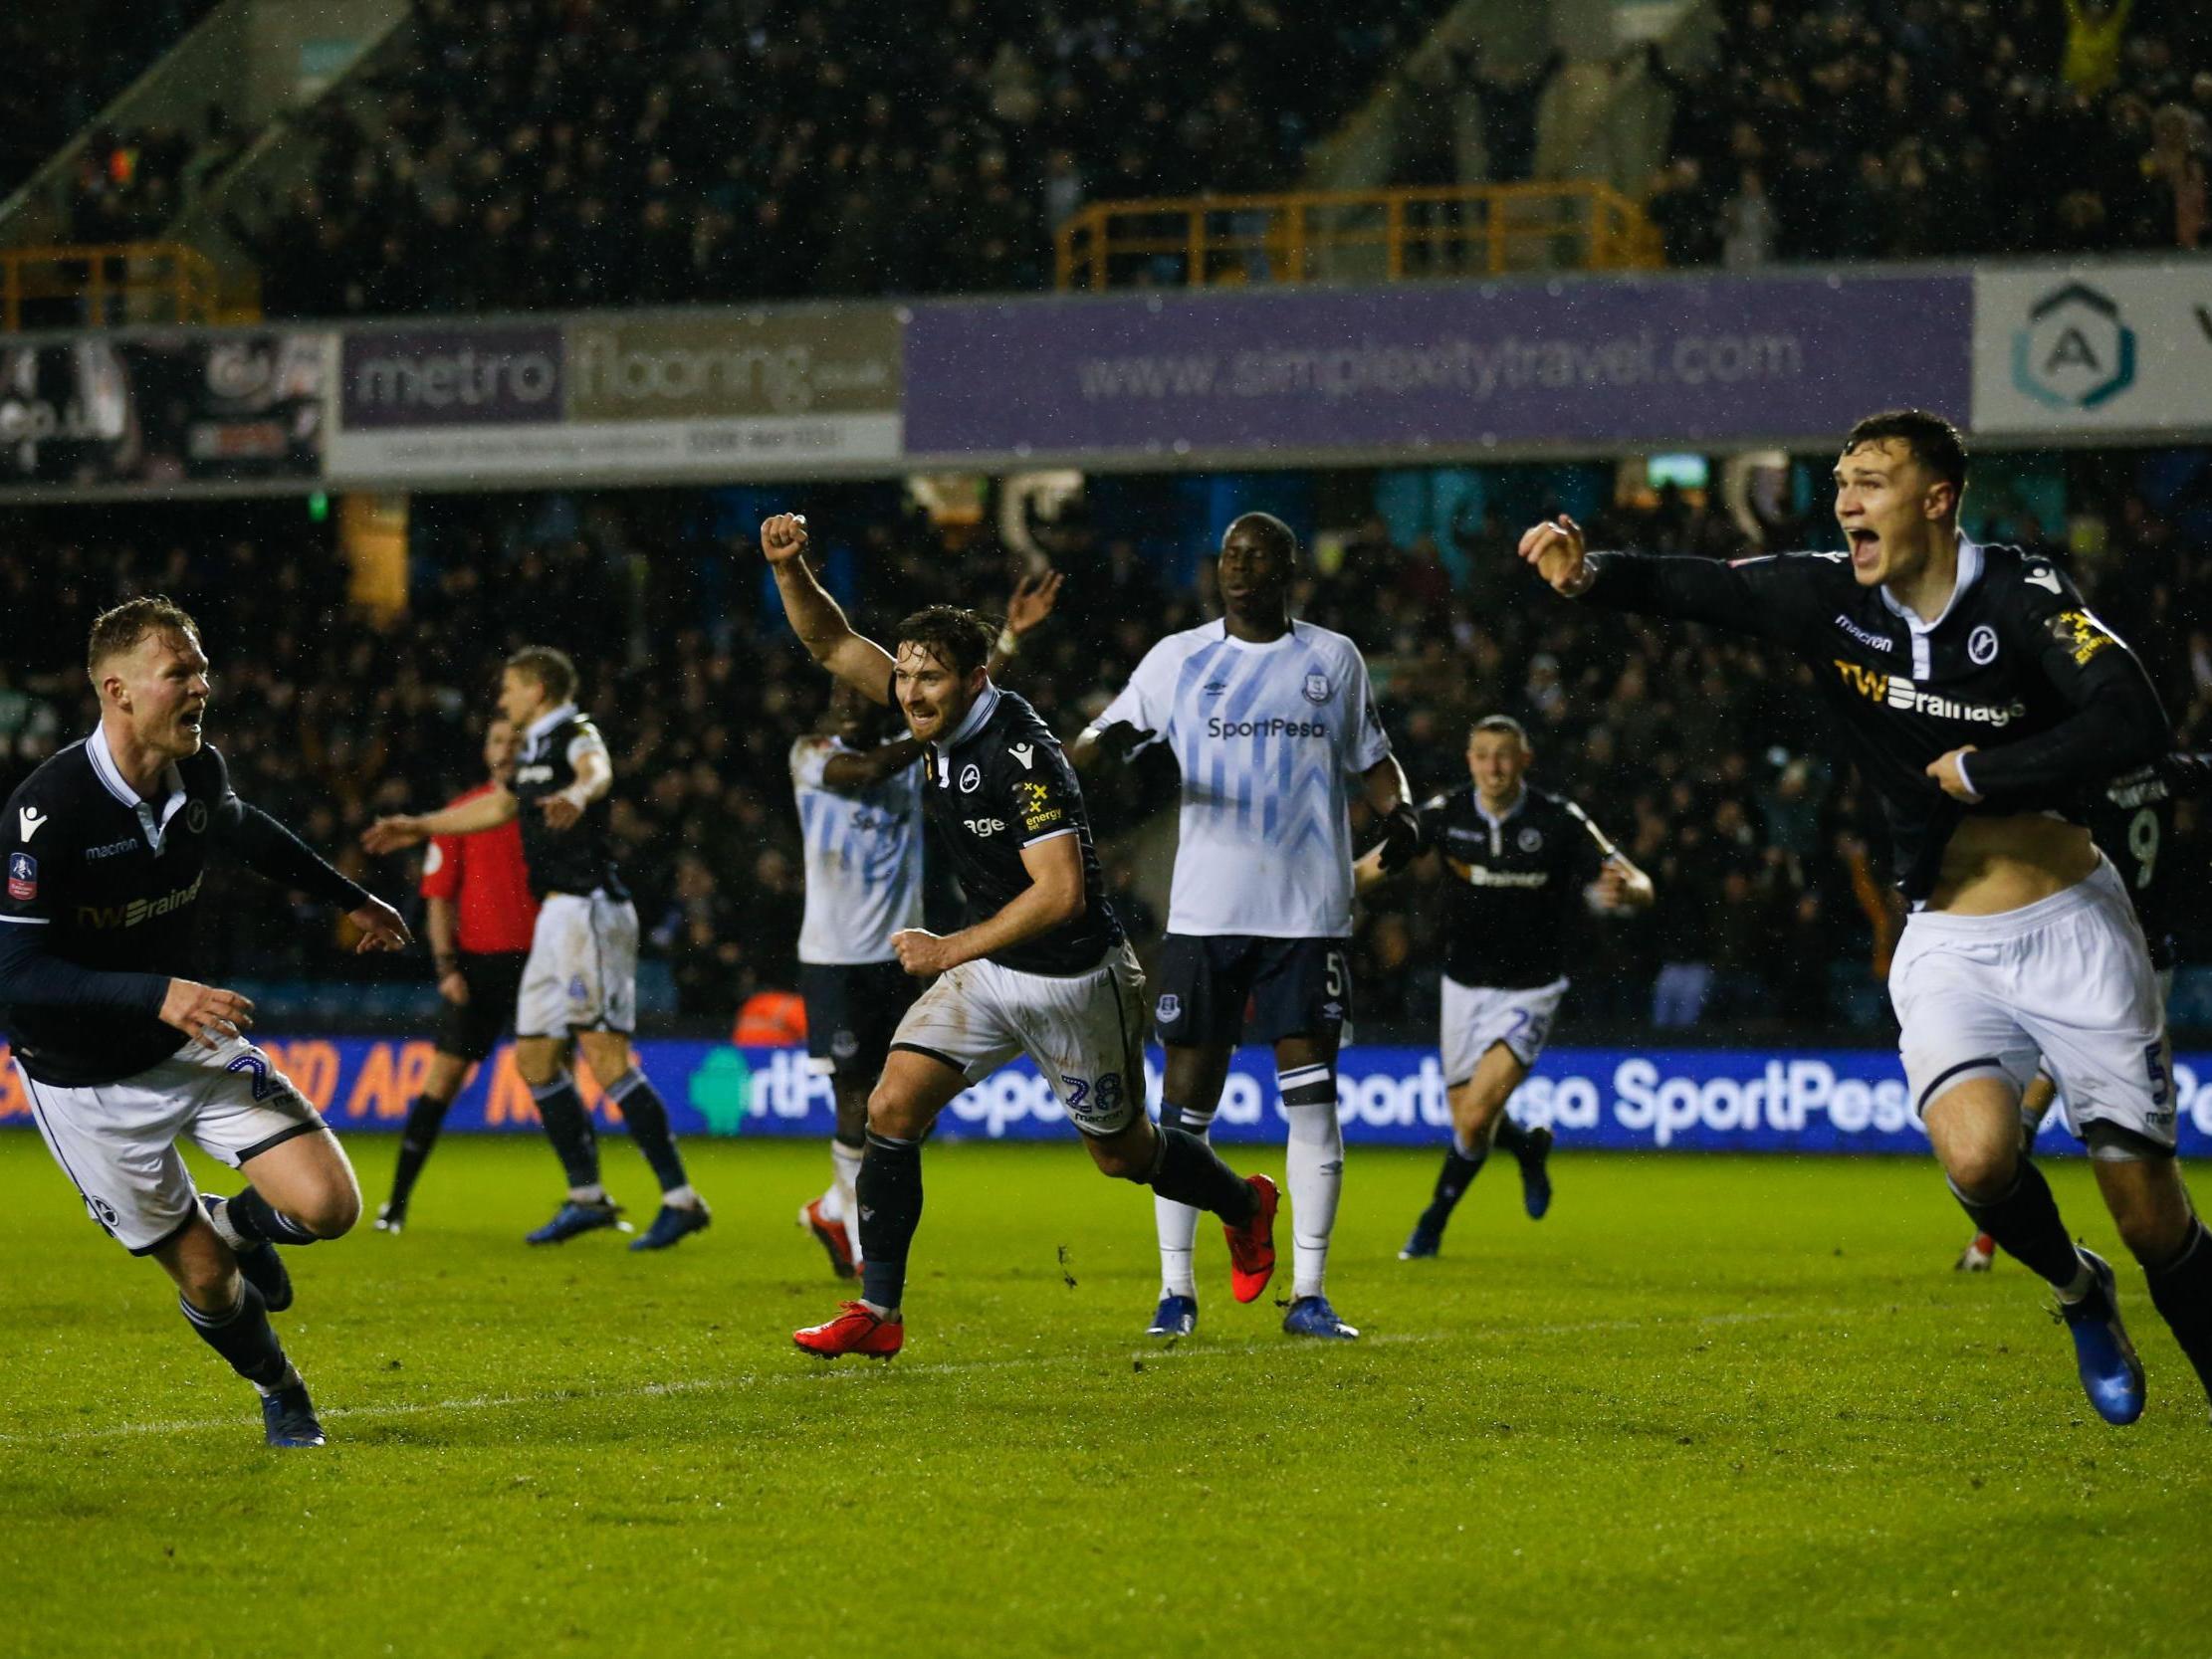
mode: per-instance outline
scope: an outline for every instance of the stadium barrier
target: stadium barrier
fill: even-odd
[[[1561,1047],[1549,1051],[1510,1107],[1526,1123],[1549,1125],[1566,1145],[1608,1149],[1832,1154],[1925,1152],[1926,1139],[1911,1111],[1895,1055],[1888,1051]],[[646,1040],[638,1046],[681,1134],[827,1137],[834,1125],[830,1083],[797,1048],[743,1048],[713,1041]],[[432,1061],[428,1040],[308,1037],[266,1039],[262,1046],[339,1131],[397,1130]],[[1350,1144],[1436,1146],[1449,1127],[1444,1082],[1434,1049],[1354,1046],[1339,1061],[1339,1100]],[[1047,1082],[1024,1059],[958,1097],[939,1124],[942,1137],[998,1141],[1064,1139],[1074,1135]],[[539,1116],[505,1046],[473,1076],[446,1121],[452,1131],[535,1131]],[[1222,1142],[1281,1141],[1282,1125],[1269,1058],[1249,1049],[1236,1057],[1213,1133]],[[2212,1052],[2175,1055],[2170,1084],[2183,1155],[2212,1154]],[[20,1076],[0,1045],[0,1127],[31,1127],[31,1107]],[[586,1073],[578,1076],[588,1107],[603,1124],[619,1122]],[[2048,1153],[2078,1149],[2055,1121],[2038,1143]],[[1148,1096],[1158,1099],[1159,1056],[1148,1055]]]

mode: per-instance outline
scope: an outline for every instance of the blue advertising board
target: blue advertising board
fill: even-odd
[[[1914,1153],[1927,1148],[1892,1051],[1558,1047],[1550,1050],[1510,1104],[1516,1118],[1551,1127],[1565,1145],[1628,1150],[1831,1153]],[[797,1048],[742,1048],[717,1042],[647,1040],[638,1045],[681,1134],[827,1137],[834,1125],[830,1083]],[[431,1045],[422,1039],[267,1038],[261,1045],[340,1132],[398,1128],[430,1065]],[[1341,1116],[1349,1144],[1435,1146],[1449,1130],[1443,1078],[1434,1049],[1360,1046],[1345,1050],[1338,1069]],[[941,1136],[1017,1141],[1073,1135],[1046,1080],[1022,1060],[958,1097],[939,1124]],[[1280,1141],[1283,1129],[1268,1056],[1256,1049],[1238,1054],[1213,1132],[1223,1142]],[[470,1082],[447,1119],[449,1131],[535,1131],[538,1115],[505,1047]],[[2183,1156],[2212,1153],[2212,1053],[2176,1054],[2171,1074]],[[32,1123],[22,1080],[0,1046],[0,1126]],[[2038,1144],[2050,1152],[2075,1149],[2075,1142],[2054,1119]],[[616,1116],[587,1077],[579,1079],[593,1115],[610,1124]],[[1149,1058],[1149,1095],[1157,1100],[1159,1057]]]

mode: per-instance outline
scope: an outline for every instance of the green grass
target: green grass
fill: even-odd
[[[539,1253],[518,1242],[553,1198],[551,1154],[531,1141],[460,1141],[439,1149],[403,1239],[368,1232],[290,1257],[301,1294],[280,1326],[326,1411],[330,1448],[281,1456],[262,1448],[251,1393],[188,1334],[160,1275],[102,1238],[31,1135],[0,1138],[0,1570],[9,1652],[48,1656],[928,1654],[1806,1654],[2176,1656],[2212,1650],[2203,1565],[2212,1536],[2212,1435],[2204,1398],[2128,1268],[2122,1291],[2153,1380],[2150,1412],[2124,1432],[2096,1422],[2022,1269],[1967,1280],[1947,1271],[1965,1228],[1929,1164],[1562,1155],[1553,1217],[1525,1222],[1509,1165],[1484,1174],[1436,1263],[1394,1259],[1433,1172],[1429,1155],[1356,1152],[1331,1280],[1336,1302],[1369,1336],[1353,1348],[1287,1343],[1271,1307],[1235,1308],[1210,1231],[1200,1337],[1164,1353],[1136,1337],[1156,1293],[1148,1195],[1095,1175],[1075,1145],[934,1147],[904,1354],[889,1367],[808,1360],[786,1339],[838,1299],[817,1249],[791,1222],[828,1168],[822,1146],[725,1141],[692,1149],[718,1225],[665,1257],[632,1257],[604,1234]],[[2112,1237],[2078,1164],[2053,1172],[2072,1224],[2109,1251]],[[389,1171],[390,1139],[351,1141],[373,1202]],[[626,1147],[609,1154],[617,1191],[642,1204],[650,1182]]]

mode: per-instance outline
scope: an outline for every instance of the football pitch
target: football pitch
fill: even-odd
[[[289,1256],[300,1295],[279,1325],[323,1407],[330,1448],[282,1455],[264,1448],[250,1390],[187,1333],[164,1278],[100,1235],[33,1135],[0,1135],[0,1512],[8,1651],[30,1655],[556,1655],[1110,1654],[2174,1656],[2211,1651],[2212,1440],[2204,1397],[2127,1265],[2121,1295],[2152,1379],[2148,1414],[2126,1431],[2098,1423],[2074,1383],[2069,1344],[2016,1264],[1972,1279],[1948,1271],[1967,1229],[1931,1163],[1559,1154],[1553,1215],[1527,1222],[1509,1159],[1483,1173],[1436,1262],[1395,1259],[1435,1169],[1431,1156],[1354,1149],[1330,1285],[1359,1345],[1292,1344],[1276,1331],[1290,1249],[1267,1304],[1234,1306],[1217,1233],[1203,1232],[1201,1330],[1169,1352],[1138,1337],[1157,1290],[1148,1193],[1097,1177],[1075,1145],[933,1147],[903,1355],[889,1365],[807,1359],[787,1334],[832,1312],[839,1290],[793,1214],[827,1174],[818,1143],[713,1141],[690,1148],[716,1227],[665,1256],[631,1255],[607,1234],[537,1252],[519,1243],[556,1197],[552,1155],[533,1140],[460,1139],[439,1147],[400,1239],[369,1231]],[[2071,1224],[2119,1258],[2082,1165],[2051,1168]],[[627,1146],[610,1144],[610,1183],[648,1219],[650,1182]],[[350,1141],[372,1206],[388,1177],[392,1139]],[[1280,1147],[1230,1156],[1281,1175]]]

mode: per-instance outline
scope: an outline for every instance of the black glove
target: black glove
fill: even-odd
[[[1380,864],[1384,873],[1394,872],[1407,866],[1424,850],[1425,838],[1419,812],[1409,803],[1402,801],[1384,816]]]
[[[1155,737],[1157,732],[1138,728],[1130,722],[1118,721],[1096,730],[1094,739],[1100,752],[1115,762],[1125,762],[1132,752]]]
[[[2204,752],[2174,751],[2160,758],[2154,765],[2170,796],[2177,799],[2198,797],[2212,792],[2212,755]]]

